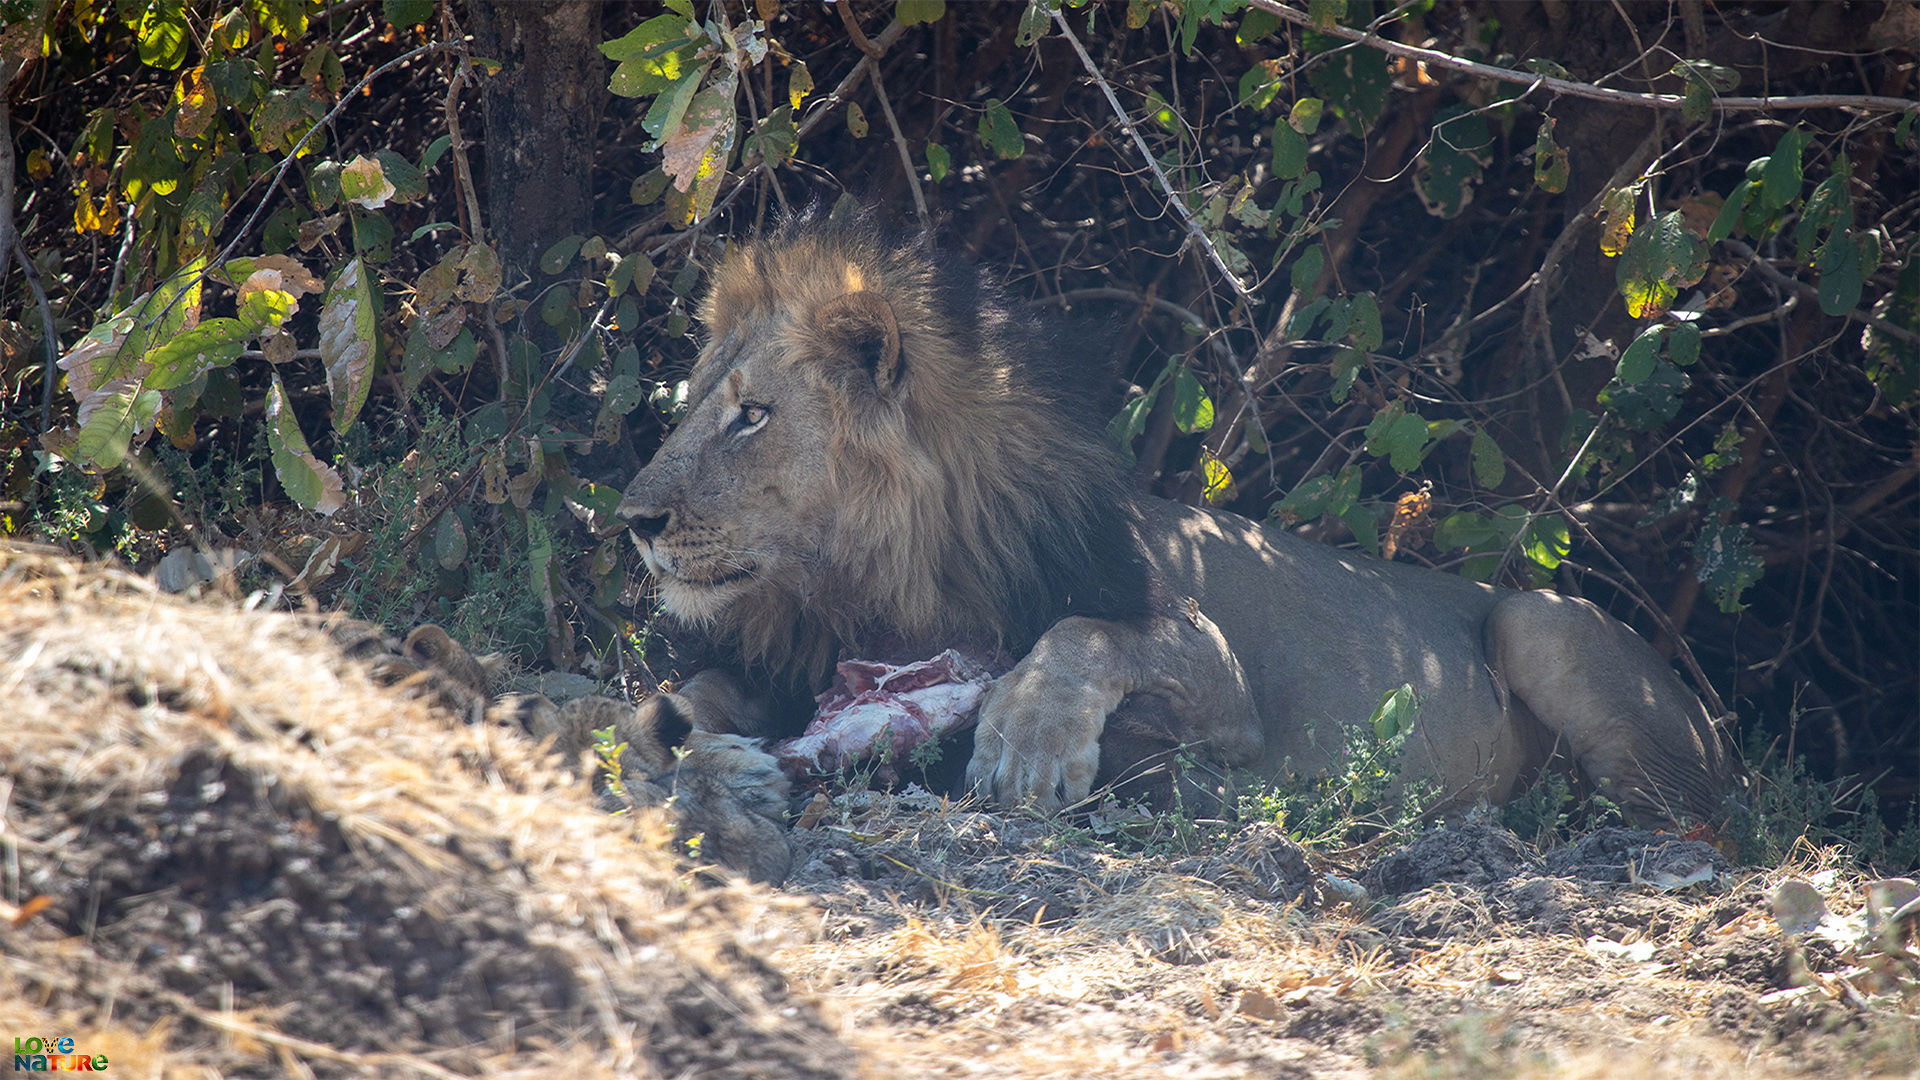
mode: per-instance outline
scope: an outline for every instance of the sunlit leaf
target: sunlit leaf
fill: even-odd
[[[373,363],[377,350],[378,301],[373,293],[371,281],[360,259],[354,259],[342,270],[330,289],[319,320],[318,346],[334,408],[333,427],[342,433],[351,425],[364,404],[371,384]]]
[[[989,98],[978,122],[978,136],[984,145],[1002,159],[1019,158],[1024,152],[1024,139],[1010,110],[999,98]]]
[[[104,470],[113,468],[123,460],[133,437],[150,427],[162,403],[160,393],[127,381],[114,381],[99,387],[80,401],[75,417],[81,429],[74,449],[79,459]]]
[[[1675,210],[1646,222],[1635,230],[1617,268],[1616,279],[1630,315],[1636,318],[1656,318],[1666,311],[1680,288],[1697,283],[1706,272],[1706,247],[1688,227],[1683,212]]]
[[[165,390],[182,386],[212,368],[225,366],[234,362],[257,331],[239,320],[231,318],[207,319],[149,351],[143,359],[151,368],[142,381],[148,389]]]
[[[1569,154],[1566,148],[1559,145],[1554,138],[1555,118],[1544,117],[1539,128],[1534,149],[1534,173],[1536,185],[1548,192],[1557,194],[1565,191],[1570,175]]]
[[[946,0],[897,0],[894,11],[894,17],[903,26],[910,26],[934,22],[943,17],[946,10]]]
[[[288,405],[284,388],[276,372],[270,385],[265,410],[269,447],[276,474],[285,490],[299,505],[329,516],[344,506],[344,486],[337,472],[314,457]]]
[[[1195,375],[1183,363],[1174,376],[1173,416],[1176,427],[1184,434],[1189,435],[1209,430],[1213,425],[1215,418],[1214,404]]]

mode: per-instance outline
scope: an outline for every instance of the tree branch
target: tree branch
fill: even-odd
[[[1586,83],[1488,65],[1437,51],[1393,42],[1372,33],[1341,26],[1318,26],[1308,13],[1291,8],[1276,0],[1247,0],[1251,6],[1278,16],[1282,20],[1397,56],[1413,59],[1438,67],[1517,85],[1542,86],[1561,94],[1643,108],[1680,109],[1686,104],[1683,95],[1643,93],[1613,90]],[[1815,95],[1744,97],[1713,97],[1712,106],[1719,111],[1765,111],[1816,108],[1855,108],[1887,112],[1920,112],[1920,101],[1882,95]]]
[[[1818,292],[1816,288],[1778,269],[1743,242],[1729,238],[1720,241],[1735,255],[1746,260],[1768,280],[1805,298],[1817,300]],[[1920,345],[1920,335],[1866,312],[1857,309],[1846,312],[1846,317],[1871,327],[1877,332],[1909,345]]]
[[[1119,122],[1154,175],[1169,203],[1185,223],[1190,236],[1204,251],[1240,297],[1250,305],[1255,301],[1247,287],[1226,264],[1180,195],[1173,189],[1170,181],[1093,60],[1073,33],[1063,12],[1055,11],[1052,16],[1061,33],[1072,46],[1090,76],[1100,88]]]

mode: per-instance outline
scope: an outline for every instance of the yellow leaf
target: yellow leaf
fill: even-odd
[[[1635,210],[1639,185],[1610,190],[1606,195],[1601,213],[1605,220],[1600,246],[1603,253],[1609,257],[1617,257],[1625,251],[1636,224]]]
[[[1211,505],[1218,505],[1233,499],[1238,492],[1228,466],[1210,453],[1204,457],[1203,466],[1205,481],[1205,501]]]
[[[196,139],[205,131],[214,113],[215,101],[206,80],[204,66],[197,66],[184,73],[175,90],[174,97],[179,106],[173,125],[175,137],[182,139]]]
[[[36,180],[44,180],[51,176],[53,169],[44,149],[35,148],[27,156],[27,171],[30,178]]]

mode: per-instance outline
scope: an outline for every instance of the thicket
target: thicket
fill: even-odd
[[[1108,428],[1151,488],[1454,573],[1593,596],[1677,656],[1757,758],[1824,777],[1854,776],[1883,800],[1912,805],[1920,772],[1920,260],[1920,149],[1914,133],[1920,18],[1909,4],[1368,2],[1248,0],[947,4],[940,0],[546,5],[438,0],[0,0],[0,156],[0,530],[200,575],[237,563],[252,584],[315,597],[397,625],[435,618],[475,645],[509,645],[564,672],[646,672],[648,613],[635,559],[610,516],[620,488],[667,430],[698,338],[689,307],[727,242],[804,203],[924,225],[1034,302],[1108,323],[1133,393]]]

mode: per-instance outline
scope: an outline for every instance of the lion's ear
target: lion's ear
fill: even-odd
[[[845,353],[870,374],[877,388],[883,392],[891,390],[900,377],[902,364],[900,333],[892,308],[883,297],[873,291],[856,291],[836,297],[822,307],[818,316],[819,324]]]

